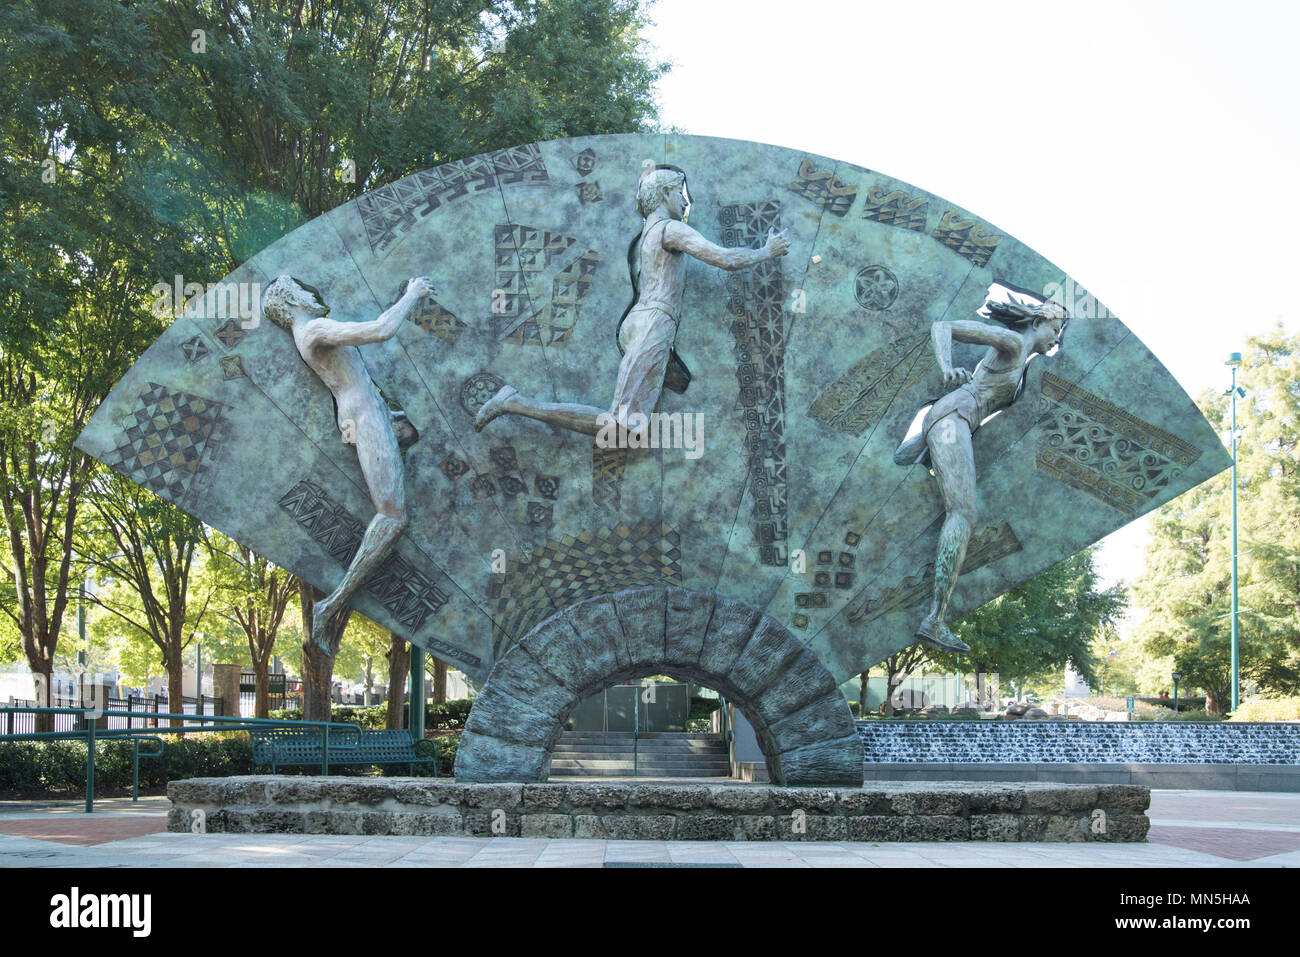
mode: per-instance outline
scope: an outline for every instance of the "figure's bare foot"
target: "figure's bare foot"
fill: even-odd
[[[476,416],[474,424],[476,432],[480,432],[488,424],[496,418],[508,412],[508,405],[518,394],[517,390],[508,385],[503,385],[494,396],[481,407]]]
[[[327,635],[327,631],[331,620],[334,616],[334,609],[327,599],[322,599],[313,606],[311,637],[314,644],[326,655],[331,655],[331,651]]]
[[[954,635],[946,624],[932,616],[927,616],[915,632],[915,637],[926,644],[939,650],[954,653],[965,653],[970,651],[970,647]]]

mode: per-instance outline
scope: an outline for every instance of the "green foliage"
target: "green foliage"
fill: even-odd
[[[168,734],[161,758],[140,758],[140,784],[142,788],[159,788],[169,781],[193,777],[213,777],[252,773],[251,748],[247,735],[212,733],[180,738]],[[84,792],[86,773],[86,745],[79,741],[0,743],[0,792],[17,792],[42,790]],[[132,746],[128,740],[107,740],[96,743],[96,789],[102,791],[131,789],[132,783]]]
[[[436,730],[457,731],[463,729],[473,703],[473,699],[452,699],[440,704],[430,704],[426,711],[426,729],[432,731]],[[356,724],[363,729],[376,730],[386,728],[387,705],[366,706],[335,705],[331,713],[333,722]],[[271,710],[269,717],[276,720],[301,721],[303,713],[301,708]],[[409,705],[404,710],[404,720],[409,724]]]
[[[1278,722],[1282,721],[1295,722],[1300,721],[1300,697],[1290,697],[1286,698],[1260,698],[1240,702],[1238,707],[1228,719],[1235,722]]]
[[[1248,339],[1237,381],[1248,391],[1238,402],[1239,452],[1239,585],[1240,597],[1239,636],[1241,677],[1268,693],[1287,695],[1300,691],[1300,465],[1300,337],[1288,337],[1281,330]],[[1210,710],[1222,714],[1230,702],[1231,518],[1231,471],[1226,471],[1162,507],[1153,517],[1144,573],[1134,585],[1135,601],[1149,611],[1137,630],[1149,655],[1170,656],[1186,687],[1204,689]],[[1208,392],[1198,401],[1207,418],[1229,431],[1231,420],[1228,398]]]
[[[1102,590],[1093,564],[1094,548],[1085,549],[963,617],[954,627],[954,632],[971,647],[971,652],[960,657],[930,653],[941,671],[978,670],[1000,674],[1002,681],[1028,682],[1050,672],[1060,673],[1068,661],[1088,682],[1097,681],[1097,660],[1091,646],[1101,629],[1121,613],[1126,599],[1118,586]]]

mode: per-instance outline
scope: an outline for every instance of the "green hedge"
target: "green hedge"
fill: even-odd
[[[162,756],[140,758],[140,785],[142,789],[163,787],[168,781],[196,777],[221,777],[253,773],[251,745],[243,733],[217,734],[181,738],[167,736]],[[45,791],[85,793],[86,745],[80,741],[52,741],[48,742],[0,742],[0,793]],[[129,741],[107,739],[96,744],[96,791],[129,791],[132,785],[132,749]],[[459,733],[436,735],[439,775],[452,776],[459,739]],[[361,775],[374,773],[372,768],[362,765],[331,768],[331,774]],[[384,773],[403,777],[409,773],[406,764],[384,766]],[[318,768],[294,767],[280,772],[315,774]],[[430,768],[416,766],[416,776],[430,774]]]
[[[429,706],[426,711],[426,730],[463,730],[474,699],[450,699],[443,703]],[[387,705],[367,706],[335,705],[331,711],[331,720],[340,723],[353,723],[364,729],[375,730],[386,728],[387,719]],[[270,719],[303,721],[303,712],[301,707],[269,711]],[[404,720],[409,725],[409,706],[404,704],[403,711]]]
[[[201,737],[177,738],[169,736],[161,757],[140,759],[140,784],[142,788],[163,786],[170,780],[194,777],[214,777],[252,773],[251,746],[246,736],[241,734],[206,734]],[[86,744],[80,741],[0,742],[0,791],[84,791],[86,774]],[[130,742],[121,740],[98,741],[96,748],[96,790],[129,790],[132,784],[132,748]]]

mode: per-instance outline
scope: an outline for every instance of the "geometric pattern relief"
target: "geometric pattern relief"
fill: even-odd
[[[990,232],[985,225],[974,219],[964,219],[955,211],[950,209],[945,211],[938,226],[933,231],[932,235],[946,246],[950,247],[977,267],[982,267],[987,264],[999,242],[1001,237]]]
[[[516,640],[557,610],[584,599],[641,585],[681,585],[680,536],[670,526],[646,520],[634,526],[622,524],[552,540],[532,551],[528,558],[513,564],[506,573],[491,575],[487,594],[495,603],[494,651],[497,658]]]
[[[116,447],[103,461],[128,475],[132,480],[176,502],[185,494],[195,476],[202,473],[205,451],[216,446],[223,437],[217,430],[225,407],[219,403],[150,382],[148,390],[140,396],[134,415],[136,424],[125,430]]]
[[[605,447],[592,443],[592,496],[594,504],[604,508],[618,510],[621,500],[621,487],[626,467],[629,450],[614,446]]]
[[[894,190],[887,193],[881,188],[873,186],[868,190],[863,217],[881,223],[915,231],[925,232],[928,209],[928,196],[914,196],[902,190]]]
[[[784,439],[785,358],[786,338],[784,307],[785,291],[780,259],[773,259],[741,272],[727,274],[726,284],[739,388],[740,409],[745,430],[745,446],[755,534],[763,566],[785,566],[787,559],[788,518],[786,446]],[[762,202],[722,205],[718,219],[723,228],[722,245],[726,247],[752,247],[766,237],[769,229],[781,229],[781,203],[775,199]]]
[[[566,345],[571,337],[599,261],[599,254],[589,249],[575,257],[570,250],[578,240],[562,234],[520,224],[498,224],[493,235],[496,267],[496,287],[492,307],[492,324],[495,337],[500,342],[518,345]]]
[[[330,497],[319,484],[304,478],[281,497],[279,503],[340,566],[348,566],[362,541],[366,525],[354,516],[340,503]],[[393,551],[364,582],[363,588],[392,614],[401,625],[413,631],[418,630],[429,616],[435,613],[449,600],[449,596],[405,558]],[[454,656],[465,660],[465,653],[457,651]]]
[[[866,309],[878,311],[888,309],[896,299],[899,291],[899,283],[894,273],[883,265],[875,264],[863,267],[856,272],[854,293],[859,305]]]
[[[845,217],[856,197],[858,187],[842,184],[831,170],[817,170],[811,160],[805,157],[801,162],[796,179],[789,187],[795,193],[822,206],[825,210],[838,217]]]
[[[848,622],[855,624],[864,624],[897,610],[907,609],[933,598],[934,564],[930,563],[921,570],[882,592],[875,598],[865,600],[848,612]],[[1008,523],[1004,521],[995,526],[989,526],[981,533],[972,536],[962,567],[963,576],[1022,549],[1021,543]]]
[[[533,143],[449,163],[418,173],[365,194],[357,199],[357,208],[373,252],[378,255],[400,235],[413,227],[417,218],[427,216],[442,205],[469,194],[493,188],[497,183],[548,182],[548,174],[539,147]]]
[[[465,327],[465,323],[460,320],[452,313],[427,296],[421,298],[408,318],[412,323],[441,340],[454,343]]]
[[[877,424],[898,395],[912,389],[926,380],[932,367],[929,354],[930,333],[921,333],[891,342],[860,359],[817,397],[809,409],[810,417],[832,428],[857,436]]]
[[[1201,450],[1054,374],[1045,372],[1042,378],[1041,423],[1045,431],[1037,444],[1036,467],[1050,476],[1086,492],[1126,514],[1136,514],[1140,506],[1156,496],[1201,456]]]

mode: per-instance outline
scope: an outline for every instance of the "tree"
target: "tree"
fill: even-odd
[[[1244,400],[1238,400],[1239,553],[1239,655],[1241,676],[1268,692],[1291,695],[1300,690],[1300,454],[1300,337],[1288,337],[1280,330],[1248,339],[1237,381],[1248,391]],[[1204,690],[1209,712],[1224,713],[1231,699],[1231,471],[1226,471],[1163,506],[1153,518],[1144,571],[1135,585],[1135,600],[1148,612],[1138,628],[1150,655],[1171,656],[1187,687]],[[1207,418],[1230,430],[1229,400],[1224,394],[1204,393],[1198,401]]]
[[[7,105],[0,123],[0,417],[0,493],[7,558],[2,567],[13,588],[2,607],[19,634],[27,662],[41,687],[48,688],[72,584],[83,575],[74,558],[73,541],[81,497],[94,463],[71,444],[110,387],[162,328],[148,309],[148,288],[159,276],[181,271],[194,261],[191,234],[160,217],[146,187],[136,175],[141,159],[167,146],[137,107],[151,102],[155,59],[147,38],[134,28],[136,13],[120,4],[96,3],[0,4],[0,99]],[[38,728],[49,730],[48,716],[40,716]]]
[[[1097,683],[1097,661],[1090,647],[1101,628],[1114,621],[1125,607],[1126,599],[1122,585],[1102,590],[1093,564],[1095,548],[1086,548],[964,616],[953,629],[971,648],[970,652],[960,656],[935,653],[934,660],[947,669],[975,671],[981,702],[987,695],[986,675],[993,673],[1017,683],[1030,681],[1048,671],[1062,672],[1067,662],[1090,683]]]
[[[196,607],[191,606],[190,591],[197,548],[203,536],[199,521],[162,501],[154,493],[102,467],[95,474],[88,496],[93,513],[78,526],[77,548],[107,587],[93,598],[94,602],[139,634],[148,637],[160,651],[168,679],[169,709],[181,714],[183,699],[183,655],[209,608],[212,595],[211,588]],[[172,719],[173,726],[180,726],[181,719]]]
[[[410,662],[410,646],[401,636],[394,632],[390,632],[390,642],[386,657],[388,662],[388,685],[386,727],[390,729],[399,729],[406,726],[403,717],[404,692],[409,672]]]
[[[886,717],[893,717],[893,698],[894,692],[904,679],[918,667],[931,658],[932,649],[920,642],[916,642],[886,658],[881,664],[886,673],[886,689],[884,705]],[[865,699],[865,690],[861,695]]]
[[[239,627],[246,640],[255,686],[255,718],[269,717],[270,662],[278,635],[292,596],[297,592],[296,579],[263,557],[219,532],[209,531],[204,538],[220,590],[220,596],[215,603],[216,613]]]

